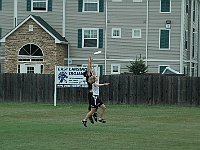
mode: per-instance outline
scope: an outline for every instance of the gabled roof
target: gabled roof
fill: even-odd
[[[182,74],[174,70],[169,67],[166,67],[164,71],[163,70],[162,74]]]
[[[32,19],[42,28],[48,33],[55,39],[55,43],[68,44],[68,41],[63,37],[54,29],[46,22],[40,17],[38,16],[33,15],[29,15],[28,17],[14,28],[1,39],[0,42],[5,42],[6,38],[9,36],[19,28],[26,22],[31,18]]]

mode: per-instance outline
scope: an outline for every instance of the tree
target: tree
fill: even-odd
[[[132,62],[131,63],[130,61],[131,65],[127,65],[127,67],[129,71],[129,72],[133,72],[135,74],[140,75],[138,74],[143,74],[147,72],[147,68],[148,68],[145,64],[143,60],[141,59],[141,55],[139,59],[136,58],[136,60]]]

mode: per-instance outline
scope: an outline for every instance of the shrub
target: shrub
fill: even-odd
[[[138,75],[141,74],[143,74],[147,72],[147,68],[148,68],[145,64],[143,60],[141,59],[141,55],[139,59],[136,58],[136,60],[131,62],[130,61],[131,65],[127,65],[127,67],[129,71],[130,72],[131,72]]]

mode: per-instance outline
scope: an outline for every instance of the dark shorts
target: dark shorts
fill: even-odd
[[[88,109],[90,112],[91,108],[96,108],[97,110],[99,106],[100,107],[103,103],[104,102],[100,101],[99,97],[94,95],[93,96],[91,92],[88,93],[89,105]]]

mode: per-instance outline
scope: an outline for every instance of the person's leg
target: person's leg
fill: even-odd
[[[88,94],[89,105],[88,108],[88,112],[92,111],[91,110],[91,105],[92,103],[91,102],[93,101],[92,97],[92,93],[90,91]],[[90,116],[89,119],[92,124],[94,124],[94,122],[92,116]]]
[[[99,122],[101,122],[105,123],[107,121],[104,121],[103,116],[104,113],[106,109],[106,107],[103,102],[99,99],[99,96],[97,99],[97,106],[100,107],[101,107],[100,115],[99,118]]]
[[[92,114],[96,111],[96,108],[91,108],[91,111],[89,111],[82,122],[86,128],[88,126],[86,124],[89,117],[93,115]]]
[[[92,124],[94,124],[94,121],[91,115],[89,118],[89,119]],[[91,105],[89,105],[88,110],[89,113],[91,110]]]
[[[95,121],[97,122],[97,113],[98,107],[97,105],[96,110],[93,114],[94,115],[92,115]]]
[[[99,106],[101,107],[101,108],[100,117],[101,118],[103,118],[104,111],[106,110],[106,106],[103,104]]]

